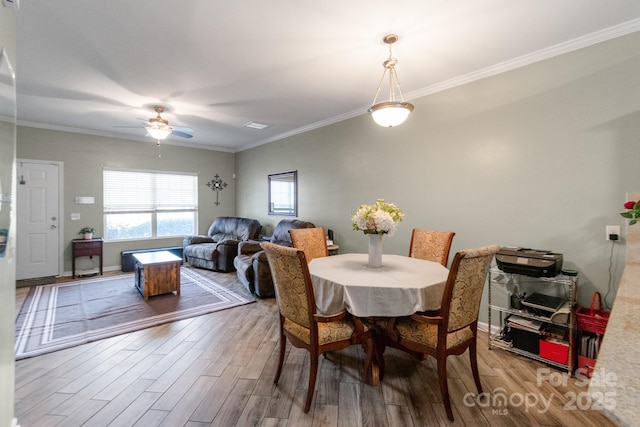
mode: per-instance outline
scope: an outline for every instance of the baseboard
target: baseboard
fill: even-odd
[[[20,425],[18,423],[17,418],[13,418],[11,423],[11,427],[20,427]]]
[[[51,284],[55,283],[56,279],[56,276],[49,276],[45,277],[26,279],[16,280],[16,288],[36,286]]]
[[[488,323],[484,322],[478,322],[478,324],[477,326],[479,331],[487,332],[488,330]],[[492,329],[491,333],[492,335],[496,333],[501,329],[500,326],[494,325],[493,325],[491,329]]]
[[[122,271],[120,265],[116,265],[118,266],[104,267],[103,270],[103,274],[104,272],[117,271]],[[72,272],[70,271],[65,271],[59,276],[57,277],[70,277],[72,276]],[[82,274],[82,272],[76,271],[76,274]],[[94,272],[98,270],[92,270]]]
[[[25,287],[42,285],[55,283],[57,277],[72,277],[72,271],[65,271],[58,276],[55,276],[39,278],[30,279],[16,280],[16,287]],[[122,266],[118,265],[117,266],[107,267],[103,267],[103,272],[122,271]],[[97,272],[97,270],[91,270],[86,273],[89,274]],[[76,275],[81,275],[84,273],[81,271],[76,271]]]

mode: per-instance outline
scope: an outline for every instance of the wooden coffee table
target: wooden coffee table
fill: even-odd
[[[159,251],[134,254],[133,257],[135,261],[135,285],[146,301],[151,296],[174,292],[174,290],[179,297],[180,293],[180,266],[182,262],[181,258],[167,251]]]

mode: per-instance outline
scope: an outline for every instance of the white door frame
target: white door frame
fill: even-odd
[[[58,202],[59,210],[58,220],[59,238],[59,248],[58,271],[59,276],[64,275],[64,226],[65,222],[64,189],[64,163],[59,161],[40,160],[17,158],[16,161],[16,170],[19,162],[42,164],[57,165],[59,170],[58,181],[58,192],[59,198]]]

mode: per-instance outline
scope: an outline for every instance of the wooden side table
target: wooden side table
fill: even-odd
[[[72,240],[72,277],[76,278],[76,258],[86,256],[92,257],[93,256],[99,256],[99,274],[103,275],[103,238],[94,238],[92,239],[76,239]]]
[[[178,297],[180,294],[180,267],[183,259],[167,251],[157,251],[155,252],[145,252],[132,255],[135,261],[135,286],[143,296],[145,301],[151,296],[163,294],[175,291]]]

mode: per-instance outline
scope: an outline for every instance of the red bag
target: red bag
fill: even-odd
[[[606,329],[610,313],[602,309],[602,301],[601,294],[596,291],[592,297],[590,308],[578,307],[575,314],[577,319],[578,327],[581,330],[603,335]],[[595,306],[597,298],[598,307]]]

